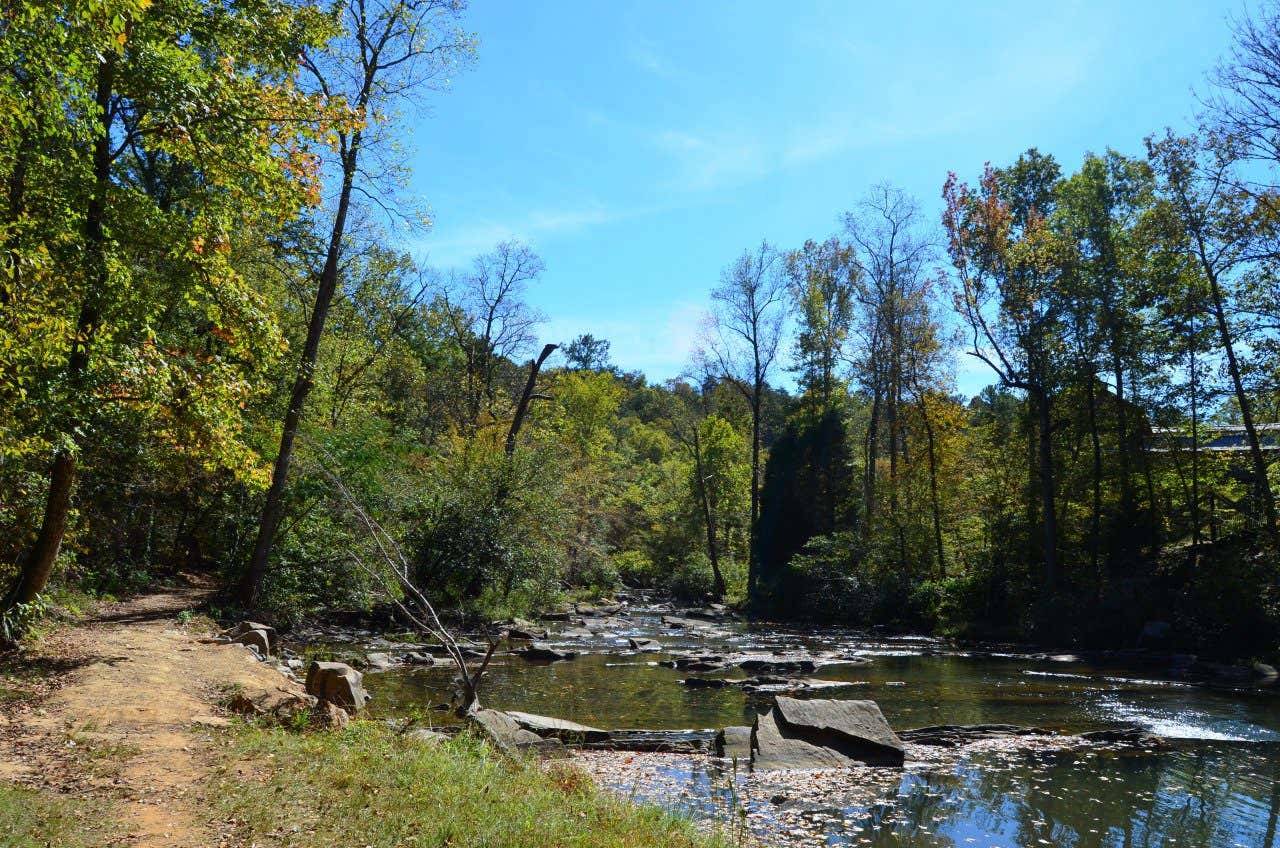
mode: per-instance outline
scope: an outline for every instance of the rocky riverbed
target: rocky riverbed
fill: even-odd
[[[1186,845],[1267,845],[1274,840],[1280,797],[1280,718],[1266,669],[1218,665],[1148,650],[1089,655],[1027,652],[1004,646],[959,646],[928,638],[887,636],[833,628],[803,629],[743,622],[723,609],[680,609],[639,603],[601,603],[566,609],[544,620],[494,623],[511,636],[499,646],[482,693],[485,706],[574,722],[607,735],[570,742],[574,758],[603,784],[624,795],[691,813],[712,826],[795,844],[1034,846]],[[715,731],[750,726],[774,709],[778,699],[873,701],[903,743],[903,767],[847,763],[802,771],[751,770],[751,757],[716,758]],[[374,712],[389,719],[450,701],[453,671],[430,643],[332,628],[287,638],[301,654],[318,646],[364,666]],[[469,649],[477,656],[487,647],[486,636],[475,633]]]

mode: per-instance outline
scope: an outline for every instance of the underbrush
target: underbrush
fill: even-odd
[[[652,807],[638,807],[599,792],[567,763],[555,763],[545,768],[534,762],[512,762],[493,755],[483,743],[467,735],[433,746],[404,738],[379,723],[360,721],[340,732],[302,733],[250,725],[239,726],[228,733],[225,758],[216,771],[208,794],[221,819],[237,821],[238,839],[267,848],[322,845],[401,846],[450,846],[454,848],[495,848],[499,846],[609,848],[648,846],[709,848],[723,843],[699,835],[688,821]]]

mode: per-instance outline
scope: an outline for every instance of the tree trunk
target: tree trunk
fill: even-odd
[[[757,592],[759,566],[757,549],[760,490],[760,453],[761,441],[760,434],[763,381],[759,376],[758,364],[752,399],[752,439],[750,509],[748,560],[748,598],[754,600]]]
[[[876,474],[876,464],[878,460],[878,433],[881,393],[878,379],[876,377],[873,392],[873,401],[868,425],[864,480],[864,511],[863,538],[864,542],[869,540],[874,529]]]
[[[1054,494],[1054,478],[1052,462],[1051,427],[1051,403],[1047,390],[1039,389],[1034,392],[1036,397],[1039,427],[1038,463],[1039,468],[1043,537],[1044,576],[1046,592],[1050,594],[1056,590],[1058,578],[1056,548],[1057,539],[1056,510]]]
[[[314,385],[314,371],[324,327],[338,280],[342,244],[356,170],[360,136],[358,132],[342,158],[343,178],[337,211],[332,225],[325,263],[321,274],[300,364],[295,378],[283,424],[280,445],[260,521],[258,535],[250,562],[239,588],[240,599],[251,610],[258,605],[267,565],[284,509],[284,495],[296,437],[306,400]]]
[[[1113,369],[1116,388],[1117,406],[1117,431],[1120,465],[1120,491],[1121,495],[1120,516],[1131,515],[1133,498],[1131,478],[1132,473],[1129,450],[1128,420],[1123,378],[1123,365],[1119,353],[1114,353],[1113,358]]]
[[[1191,410],[1191,463],[1192,467],[1191,480],[1191,512],[1193,548],[1196,552],[1194,556],[1199,557],[1199,547],[1201,539],[1200,521],[1199,470],[1197,359],[1195,348],[1194,319],[1191,326],[1189,353],[1189,379]]]
[[[714,513],[707,489],[699,438],[696,422],[693,431],[693,445],[695,464],[695,473],[697,477],[699,494],[704,516],[709,560],[713,571],[714,591],[717,601],[726,595],[726,585],[720,568],[716,540]]]
[[[946,579],[946,572],[942,528],[941,524],[939,490],[937,478],[936,457],[936,448],[933,428],[929,418],[926,405],[922,396],[920,403],[920,409],[927,440],[931,503],[933,520],[934,539],[936,552],[939,579]]]
[[[93,146],[93,191],[87,203],[84,227],[87,260],[86,287],[79,310],[76,334],[65,371],[68,388],[74,393],[79,388],[89,364],[92,339],[100,319],[100,298],[109,284],[105,228],[106,197],[110,186],[111,152],[113,115],[110,107],[115,73],[115,57],[109,51],[98,64],[95,100],[101,125]],[[41,524],[35,541],[5,602],[6,611],[17,603],[30,603],[44,590],[58,556],[68,521],[75,481],[76,457],[70,448],[62,445],[55,455],[49,475],[49,487]],[[65,427],[64,432],[71,431],[75,427]]]
[[[1246,433],[1253,466],[1255,490],[1261,501],[1264,513],[1265,525],[1264,529],[1273,546],[1277,541],[1277,519],[1275,502],[1267,476],[1267,468],[1254,424],[1250,402],[1244,388],[1230,330],[1226,320],[1222,297],[1216,274],[1208,274],[1215,316],[1222,345],[1227,357],[1228,369]]]
[[[524,388],[513,417],[505,443],[505,455],[510,458],[515,451],[519,434],[526,416],[529,404],[533,396],[540,370],[548,357],[559,347],[555,344],[546,344],[538,357],[530,362],[529,374]]]
[[[1096,381],[1091,373],[1088,377],[1087,406],[1092,452],[1092,492],[1090,546],[1091,567],[1098,584],[1098,591],[1100,596],[1103,582],[1099,561],[1101,538],[1101,519],[1102,505],[1101,501],[1102,455],[1096,409]],[[1120,514],[1127,518],[1129,512],[1125,511]],[[1122,452],[1126,449],[1122,442]]]

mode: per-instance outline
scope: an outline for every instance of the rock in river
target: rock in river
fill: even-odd
[[[628,638],[628,644],[631,649],[642,652],[658,652],[662,650],[663,646],[655,640],[646,638]]]
[[[756,751],[752,766],[759,770],[788,769],[822,769],[843,766],[853,761],[876,765],[902,766],[905,758],[904,746],[885,720],[878,706],[871,700],[801,700],[778,696],[769,712],[758,717],[753,734]]]
[[[811,659],[794,657],[785,657],[783,658],[752,658],[743,660],[739,665],[745,671],[756,673],[776,674],[781,673],[813,673],[818,665]]]
[[[528,660],[546,662],[574,659],[578,656],[578,652],[555,649],[542,642],[533,642],[527,646],[516,651],[514,653]]]
[[[596,728],[561,719],[515,711],[508,711],[507,714],[521,727],[537,734],[542,737],[549,737],[571,742],[595,742],[607,740],[610,732]]]

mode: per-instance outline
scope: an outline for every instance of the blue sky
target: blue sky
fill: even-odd
[[[413,246],[439,267],[460,266],[504,238],[520,238],[537,248],[548,268],[529,298],[545,315],[543,341],[563,341],[585,331],[611,340],[616,364],[661,380],[683,369],[722,266],[763,238],[786,248],[837,232],[837,216],[885,179],[914,194],[936,222],[941,185],[950,169],[972,180],[986,161],[1004,165],[1031,145],[1053,154],[1070,170],[1087,150],[1140,153],[1144,136],[1164,126],[1189,127],[1205,73],[1230,46],[1229,16],[1242,10],[1240,2],[1121,0],[1053,3],[669,2],[476,0],[466,19],[480,39],[478,62],[409,122],[413,193],[431,206],[435,226]],[[991,380],[980,366],[958,363],[958,387],[969,394]]]

